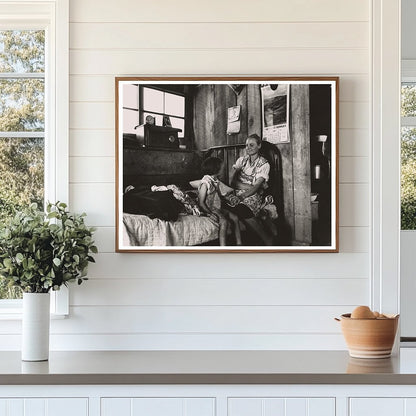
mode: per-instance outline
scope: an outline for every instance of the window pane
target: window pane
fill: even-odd
[[[0,221],[13,214],[13,208],[18,209],[35,201],[42,208],[44,201],[44,138],[0,138]]]
[[[35,73],[41,73],[45,72],[45,31],[36,31],[0,30],[0,72]]]
[[[170,122],[171,120],[172,127],[181,129],[183,131],[179,132],[178,133],[178,137],[183,138],[184,136],[184,119],[174,118],[175,117],[170,117]]]
[[[164,96],[163,98],[164,92],[148,88],[143,88],[143,109],[147,111],[153,112],[164,113]]]
[[[134,110],[127,109],[123,109],[123,133],[127,133],[134,134],[136,133],[135,126],[139,125],[138,118],[139,112]]]
[[[401,117],[409,117],[416,116],[416,83],[403,83],[401,90]]]
[[[15,131],[44,131],[44,80],[38,79],[0,79],[0,131],[6,132]]]
[[[416,230],[416,127],[403,127],[401,130],[402,135],[401,136],[401,230]]]
[[[167,114],[176,116],[180,117],[184,117],[185,113],[185,101],[184,97],[181,96],[168,93],[165,93],[165,113]]]
[[[124,108],[137,109],[138,109],[138,95],[139,89],[137,85],[133,85],[127,84],[123,86],[123,101],[122,105]]]

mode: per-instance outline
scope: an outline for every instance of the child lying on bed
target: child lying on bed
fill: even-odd
[[[208,157],[202,164],[202,172],[204,175],[200,181],[194,181],[191,185],[198,183],[198,200],[200,208],[204,212],[213,220],[219,224],[219,240],[220,246],[225,246],[226,242],[227,234],[230,221],[232,222],[235,236],[236,244],[241,246],[241,233],[237,216],[221,208],[221,196],[233,193],[233,189],[221,182],[218,178],[223,166],[223,161],[215,157]]]

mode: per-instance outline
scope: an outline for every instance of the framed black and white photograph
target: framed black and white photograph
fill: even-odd
[[[332,77],[164,77],[116,77],[116,251],[121,252],[338,252],[338,77]]]

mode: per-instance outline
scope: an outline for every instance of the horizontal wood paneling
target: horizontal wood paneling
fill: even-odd
[[[363,252],[364,253],[368,253],[370,248],[370,227],[344,227],[339,228],[340,250],[341,252],[346,253],[350,252],[353,253]]]
[[[210,305],[214,306],[227,305],[265,305],[308,306],[365,304],[368,294],[368,284],[367,279],[299,279],[292,278],[284,279],[263,279],[259,277],[241,279],[203,278],[184,279],[170,276],[165,278],[119,279],[117,286],[112,279],[96,279],[92,278],[82,286],[76,287],[72,290],[71,305],[76,306],[87,305],[91,306],[96,305],[102,306],[109,305],[139,305],[143,306],[162,305],[166,306],[173,305]]]
[[[70,101],[84,101],[101,102],[106,101],[115,102],[115,77],[111,75],[70,75]]]
[[[300,334],[340,333],[340,325],[333,318],[350,311],[358,304],[338,306],[210,306],[78,306],[70,307],[70,319],[51,320],[51,334],[55,335],[62,334],[98,334],[178,334],[182,333],[209,334],[275,334],[279,333]],[[1,325],[0,334],[21,335],[21,324],[6,321],[5,325]]]
[[[93,75],[72,75],[70,78],[70,100],[73,101],[114,102],[115,94],[115,77],[112,75]],[[368,77],[364,75],[344,74],[340,79],[339,85],[340,89],[339,93],[340,97],[340,101],[361,101],[368,102],[369,94],[369,88]],[[275,73],[276,76],[280,74]]]
[[[190,306],[108,306],[102,307],[94,306],[70,307],[71,319],[51,322],[51,334],[67,334],[76,333],[83,334],[174,333],[297,333],[339,333],[339,324],[332,318],[351,311],[356,305],[344,306]]]
[[[313,2],[306,0],[281,1],[277,4],[275,0],[266,0],[261,3],[261,7],[256,3],[244,3],[244,8],[239,0],[234,0],[225,2],[221,0],[214,0],[208,3],[192,2],[185,0],[180,0],[173,3],[168,0],[164,0],[153,3],[129,0],[120,0],[116,3],[104,3],[99,0],[70,0],[70,22],[77,22],[177,22],[270,22],[277,21],[289,22],[310,21],[368,21],[370,14],[368,2],[361,0],[335,1],[331,0],[321,0]]]
[[[185,333],[181,334],[110,334],[74,334],[67,334],[51,335],[50,342],[51,350],[59,351],[102,350],[237,350],[241,349],[254,350],[342,350],[346,349],[345,341],[341,333],[297,334],[192,334]],[[0,351],[8,351],[20,348],[21,334],[10,334],[4,335],[0,334]]]
[[[115,226],[109,227],[97,227],[94,233],[94,240],[98,249],[100,253],[114,253],[115,249]]]
[[[213,277],[218,277],[230,279],[252,278],[256,276],[264,278],[318,278],[366,278],[369,274],[367,253],[341,253],[337,254],[311,253],[269,253],[261,255],[234,254],[230,253],[214,254],[185,253],[181,254],[163,253],[142,253],[138,254],[122,253],[96,254],[97,263],[90,265],[89,273],[90,277],[108,278],[117,281],[118,278],[151,278],[178,277],[192,279],[196,277],[209,279]],[[212,270],[213,267],[206,267],[206,264],[215,265],[215,274]]]
[[[114,226],[115,222],[115,187],[113,183],[78,183],[76,184],[70,184],[69,187],[70,209],[75,212],[87,212],[86,224],[93,226]]]
[[[152,24],[142,23],[71,23],[70,28],[70,49],[200,49],[225,48],[229,49],[238,48],[290,48],[294,47],[347,48],[368,48],[368,22],[282,23],[268,23],[166,23],[156,23]]]
[[[370,171],[369,170],[369,162],[368,157],[339,157],[339,179],[340,183],[368,183]]]
[[[113,103],[101,102],[94,103],[88,102],[77,102],[75,103],[70,103],[70,128],[85,129],[114,129],[115,123],[115,111]]]
[[[370,194],[370,189],[368,184],[340,184],[339,189],[339,226],[361,226],[365,227],[370,226],[369,209],[370,211],[370,202],[369,198]]]
[[[346,129],[340,129],[339,134],[339,152],[340,156],[369,156],[370,147],[370,143],[369,130],[364,128],[365,129],[355,129],[350,128]]]
[[[121,50],[117,49],[108,51],[94,50],[71,50],[70,55],[70,74],[127,75],[188,75],[192,74],[199,75],[205,74],[220,75],[303,75],[314,74],[318,75],[363,74],[367,73],[369,68],[368,50],[362,49],[327,49],[295,48],[283,49],[223,50],[219,49],[211,50]]]
[[[114,126],[112,131],[109,129],[105,130],[97,128],[90,130],[84,130],[74,129],[70,130],[70,148],[69,150],[70,156],[91,156],[91,163],[93,167],[94,157],[115,157],[115,139]]]
[[[358,129],[362,129],[369,128],[369,123],[370,111],[369,103],[361,102],[340,102],[339,107],[339,127],[342,129],[351,128]]]
[[[115,162],[114,157],[70,157],[70,177],[69,179],[70,183],[74,182],[78,183],[89,182],[99,182],[104,183],[106,182],[115,183]]]

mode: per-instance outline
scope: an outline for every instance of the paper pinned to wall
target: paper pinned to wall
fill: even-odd
[[[275,144],[282,143],[286,143],[290,142],[289,125],[289,99],[290,91],[289,84],[266,84],[261,86],[262,106],[263,132],[263,139]]]
[[[227,134],[235,134],[240,132],[241,123],[240,120],[241,109],[241,105],[236,105],[238,106],[229,107],[228,109],[227,126]]]

